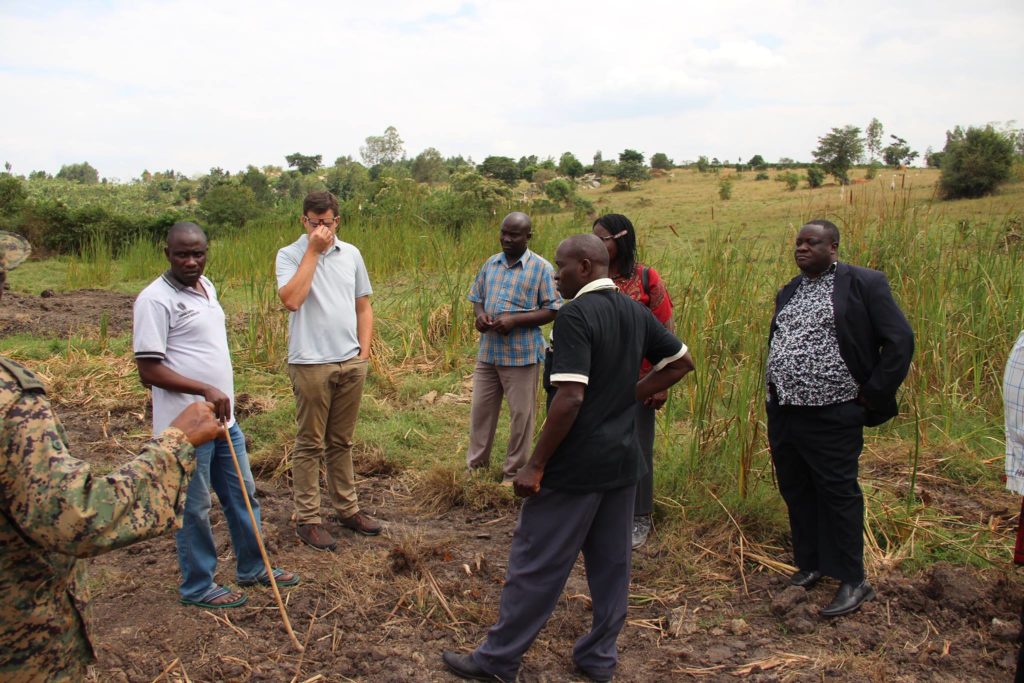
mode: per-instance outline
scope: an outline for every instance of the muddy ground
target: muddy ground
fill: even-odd
[[[302,584],[282,590],[294,630],[307,649],[301,656],[289,643],[270,589],[248,589],[249,603],[240,608],[210,612],[177,604],[177,564],[172,536],[141,543],[90,561],[93,613],[92,631],[100,659],[93,673],[97,681],[450,681],[439,660],[442,648],[468,649],[479,641],[495,617],[515,515],[514,502],[479,511],[458,506],[442,514],[426,512],[418,503],[415,473],[390,470],[369,454],[361,457],[359,491],[363,507],[389,524],[383,535],[367,539],[330,525],[340,542],[336,553],[321,553],[298,543],[289,521],[291,502],[286,479],[258,480],[267,544],[276,565],[301,573]],[[827,622],[816,615],[831,597],[836,584],[824,583],[809,592],[787,587],[784,576],[767,567],[790,557],[779,549],[766,561],[729,561],[718,531],[659,532],[635,557],[629,620],[619,640],[621,660],[616,681],[708,680],[797,681],[1011,681],[1024,584],[1007,568],[982,571],[940,563],[913,575],[880,568],[871,577],[879,596],[856,614]],[[98,412],[91,404],[65,403],[53,396],[76,455],[106,468],[127,459],[146,431],[148,418],[143,407],[126,405]],[[23,330],[49,334],[95,323],[106,309],[112,334],[126,323],[118,316],[128,306],[109,292],[78,292],[47,299],[6,294],[0,312],[0,336]],[[588,594],[582,566],[576,567],[559,606],[524,660],[520,682],[581,680],[572,672],[571,643],[589,627]],[[943,513],[973,524],[987,523],[1009,535],[1016,522],[1017,500],[1010,495],[986,495],[925,480],[918,483],[920,494],[942,506]],[[212,518],[220,550],[219,582],[233,583],[233,561],[224,521],[216,506]],[[865,461],[863,475],[873,478],[904,464],[877,458]]]

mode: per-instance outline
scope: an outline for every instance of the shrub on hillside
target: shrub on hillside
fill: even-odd
[[[731,199],[732,191],[732,181],[728,178],[723,178],[719,184],[719,195],[720,199],[725,200]]]
[[[769,180],[770,176],[767,171],[759,171],[755,176],[755,180],[758,181]]]
[[[788,191],[795,191],[797,188],[801,177],[797,173],[790,171],[785,171],[787,172],[780,173],[776,175],[775,180],[781,182],[785,183]]]
[[[948,134],[941,162],[940,191],[945,199],[980,197],[993,192],[1002,183],[1010,178],[1014,152],[1012,140],[989,125],[982,128],[970,127],[965,131],[958,126]]]

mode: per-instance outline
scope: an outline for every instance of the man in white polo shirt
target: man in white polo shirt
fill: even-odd
[[[353,435],[368,365],[373,323],[373,315],[369,297],[372,291],[362,256],[356,247],[336,238],[340,208],[336,197],[328,192],[312,192],[304,198],[302,222],[307,234],[277,252],[276,269],[279,296],[289,312],[288,370],[297,404],[297,434],[292,460],[292,472],[297,536],[305,543],[320,550],[334,550],[337,542],[322,524],[319,478],[321,459],[325,462],[329,500],[341,525],[363,535],[375,535],[381,532],[381,524],[359,510],[351,453]]]
[[[140,293],[134,305],[133,347],[141,381],[152,388],[154,434],[159,434],[189,403],[206,400],[214,405],[217,418],[225,423],[242,470],[246,487],[257,521],[260,513],[243,434],[233,417],[233,373],[226,335],[225,316],[210,280],[204,276],[208,240],[199,225],[182,221],[173,225],[168,232],[165,253],[171,267]],[[270,585],[225,438],[219,438],[195,449],[196,470],[187,492],[182,528],[175,535],[182,578],[180,589],[180,603],[208,608],[237,607],[247,600],[245,595],[214,583],[217,560],[216,547],[210,526],[211,486],[222,506],[237,559],[238,585]],[[274,569],[278,586],[296,585],[300,579],[296,574]]]

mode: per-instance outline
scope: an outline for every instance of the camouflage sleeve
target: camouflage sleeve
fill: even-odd
[[[44,548],[78,557],[93,556],[179,527],[189,478],[194,468],[194,449],[180,430],[170,428],[145,445],[142,454],[106,476],[94,476],[88,463],[74,458],[67,450],[63,429],[53,414],[48,399],[42,393],[26,393],[7,411],[0,445],[6,460],[8,489],[5,493],[13,519],[27,536]]]

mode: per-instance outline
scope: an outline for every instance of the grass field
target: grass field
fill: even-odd
[[[719,176],[679,169],[629,192],[612,192],[609,186],[580,190],[602,212],[625,212],[639,229],[642,259],[664,275],[675,304],[676,330],[691,348],[698,369],[677,387],[659,418],[656,457],[657,516],[665,529],[729,525],[745,542],[778,548],[786,530],[784,509],[775,487],[764,434],[763,377],[766,335],[775,290],[795,274],[791,244],[797,227],[812,217],[830,218],[843,230],[840,259],[885,271],[917,335],[915,362],[901,395],[902,415],[881,429],[869,431],[865,459],[885,464],[866,480],[871,561],[913,565],[941,558],[983,565],[1007,551],[983,524],[946,524],[943,511],[921,499],[919,478],[956,482],[985,495],[1000,489],[1002,438],[1000,379],[1007,352],[1022,324],[1024,184],[1014,183],[992,198],[944,203],[934,198],[938,171],[914,169],[851,185],[787,191],[783,183],[723,170],[734,181],[731,200],[718,199]],[[341,237],[362,249],[375,289],[373,300],[377,320],[373,370],[356,435],[362,451],[427,472],[459,470],[465,455],[468,425],[468,390],[476,343],[466,291],[482,260],[497,251],[498,215],[489,223],[470,226],[456,238],[421,221],[411,211],[400,218],[367,220],[341,227]],[[253,461],[264,472],[281,472],[293,438],[293,401],[284,368],[287,317],[276,296],[272,265],[276,250],[299,235],[302,226],[296,221],[258,220],[211,243],[207,273],[218,286],[228,315],[238,391],[254,395],[266,409],[242,423],[254,440]],[[23,292],[99,287],[135,294],[167,266],[159,247],[139,241],[116,261],[101,244],[83,257],[30,262],[10,275],[11,288]],[[49,371],[73,374],[106,365],[130,366],[130,342],[125,336],[111,339],[98,329],[62,343],[16,336],[0,341],[0,350]],[[537,217],[531,248],[550,260],[560,238],[589,228],[589,221],[558,214]],[[131,373],[109,373],[107,390],[144,396]],[[496,480],[508,423],[499,425],[493,476]]]

